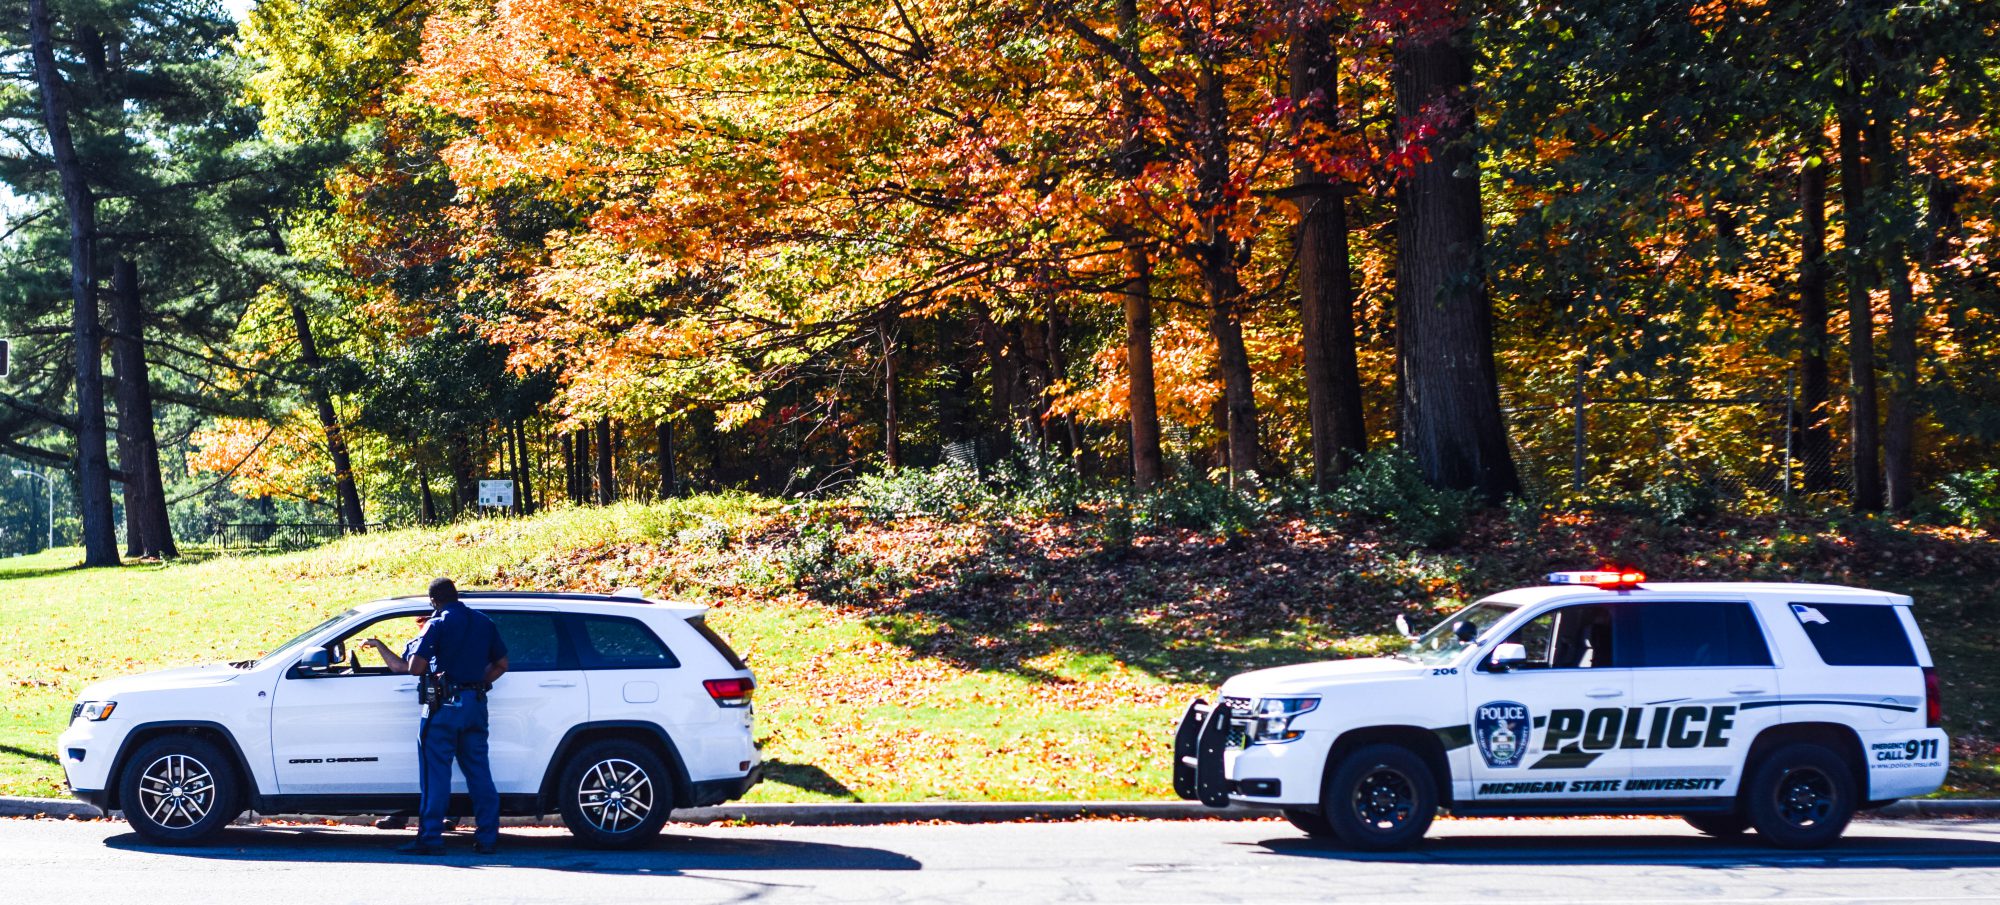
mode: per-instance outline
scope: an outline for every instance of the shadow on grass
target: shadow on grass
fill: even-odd
[[[59,764],[59,760],[53,753],[25,749],[9,745],[0,744],[0,756],[15,757],[43,762],[51,764]]]
[[[1172,681],[1211,682],[1243,670],[1339,657],[1327,647],[1335,640],[1391,632],[1394,616],[1421,595],[1423,575],[1364,570],[1343,544],[1321,538],[1302,544],[1295,533],[1272,528],[1226,543],[1185,531],[1145,540],[1131,547],[1111,547],[1085,529],[1025,541],[1003,527],[995,530],[982,548],[969,550],[927,570],[931,582],[871,608],[871,623],[895,643],[966,668],[1003,671],[1041,681],[1064,680],[1031,662],[1058,650],[1103,656]]]
[[[808,764],[800,764],[774,759],[765,761],[763,765],[763,776],[767,780],[807,791],[843,798],[853,801],[860,801],[859,797],[846,785],[819,767]]]

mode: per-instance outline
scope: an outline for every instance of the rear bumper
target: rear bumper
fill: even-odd
[[[686,807],[705,807],[721,804],[740,798],[762,778],[762,764],[758,764],[742,777],[691,782]]]

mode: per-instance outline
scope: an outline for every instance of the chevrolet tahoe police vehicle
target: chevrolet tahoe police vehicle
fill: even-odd
[[[1837,839],[1855,812],[1938,789],[1949,764],[1938,679],[1906,596],[1847,587],[1774,583],[1649,583],[1635,571],[1555,573],[1547,586],[1509,590],[1463,608],[1389,657],[1313,663],[1244,673],[1223,683],[1217,705],[1195,700],[1182,718],[1175,741],[1174,783],[1178,795],[1220,808],[1233,803],[1279,807],[1298,829],[1370,851],[1408,847],[1422,838],[1438,809],[1462,815],[1676,814],[1708,836],[1730,837],[1753,828],[1766,843],[1789,848],[1818,847]]]
[[[158,843],[188,843],[208,839],[246,810],[267,813],[378,814],[418,807],[418,679],[393,672],[361,643],[373,637],[400,651],[432,609],[421,596],[374,601],[333,616],[257,659],[163,671],[97,683],[83,690],[57,751],[73,795],[106,811],[121,811],[140,836]],[[705,607],[649,600],[631,591],[612,595],[467,591],[460,599],[492,618],[508,647],[510,668],[488,694],[490,763],[505,815],[559,814],[572,833],[590,846],[625,847],[655,837],[672,809],[718,804],[738,797],[759,779],[761,764],[752,733],[754,673],[704,621]],[[454,767],[454,813],[463,813],[464,780]]]

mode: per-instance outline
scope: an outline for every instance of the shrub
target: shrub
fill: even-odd
[[[1370,453],[1358,467],[1348,472],[1326,501],[1333,510],[1351,519],[1383,521],[1402,538],[1429,547],[1444,547],[1456,542],[1466,529],[1470,515],[1477,505],[1470,493],[1435,488],[1426,481],[1413,459],[1398,448]]]
[[[1220,479],[1174,483],[1136,498],[1134,521],[1149,528],[1178,528],[1201,531],[1226,537],[1240,536],[1253,531],[1280,507],[1276,498],[1262,496],[1253,490],[1232,488]]]
[[[2000,468],[1988,467],[1954,473],[1945,477],[1937,486],[1938,506],[1965,527],[2000,527]]]
[[[999,504],[994,488],[972,467],[948,463],[927,469],[906,468],[862,476],[856,484],[855,498],[860,506],[871,518],[886,519],[905,517],[954,518],[986,514]]]
[[[1720,509],[1721,497],[1713,483],[1700,477],[1677,470],[1667,470],[1647,481],[1640,490],[1638,501],[1645,512],[1665,525],[1686,525],[1702,522],[1714,516]]]

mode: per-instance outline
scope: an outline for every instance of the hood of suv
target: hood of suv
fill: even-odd
[[[1407,660],[1387,658],[1358,658],[1308,663],[1254,671],[1233,676],[1222,686],[1221,693],[1225,695],[1251,697],[1314,692],[1337,686],[1392,679],[1414,678],[1428,674],[1428,668]]]
[[[243,670],[226,663],[215,663],[198,666],[169,669],[110,679],[89,685],[79,696],[79,700],[105,700],[129,693],[218,685],[232,681],[243,674]]]

